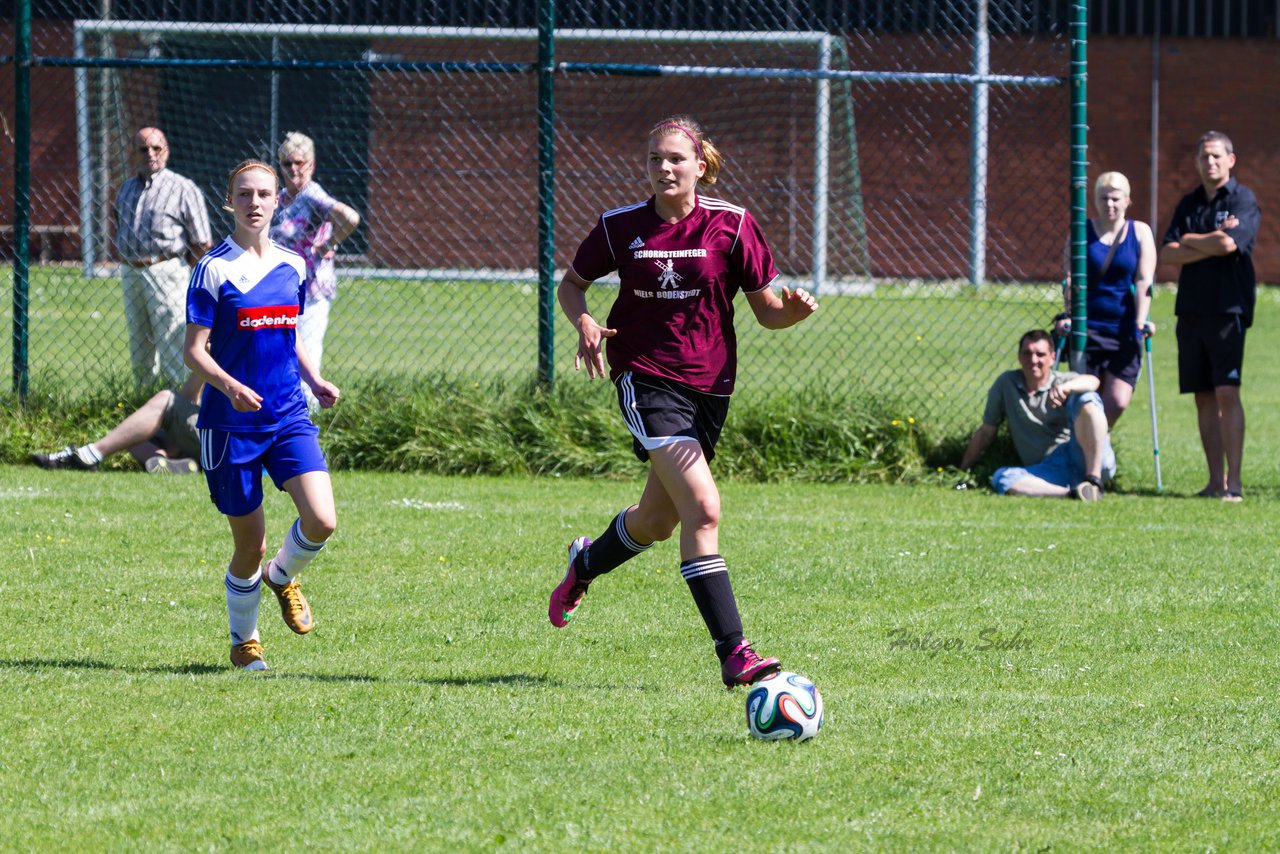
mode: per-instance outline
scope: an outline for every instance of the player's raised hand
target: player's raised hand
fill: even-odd
[[[584,315],[578,325],[579,337],[579,346],[575,359],[575,371],[581,370],[582,364],[586,364],[589,378],[602,377],[606,376],[602,339],[616,336],[618,330],[600,326],[588,315]]]
[[[235,388],[230,396],[235,411],[248,412],[257,411],[261,408],[262,396],[246,385],[240,384]]]
[[[781,295],[784,311],[789,319],[794,323],[801,321],[818,310],[818,304],[810,292],[803,288],[798,288],[793,292],[784,286],[781,291]]]

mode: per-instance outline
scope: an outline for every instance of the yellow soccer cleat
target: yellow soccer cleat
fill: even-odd
[[[272,560],[262,572],[262,581],[276,596],[279,602],[284,622],[296,634],[305,634],[311,631],[314,626],[311,610],[308,602],[301,590],[299,580],[295,579],[282,587],[271,581],[269,572]]]
[[[231,647],[230,656],[231,663],[237,668],[251,671],[264,671],[268,669],[263,657],[263,649],[261,644],[257,639],[253,639]]]

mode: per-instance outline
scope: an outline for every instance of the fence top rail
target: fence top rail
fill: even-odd
[[[722,67],[717,66],[659,65],[604,63],[558,62],[555,67],[562,72],[578,72],[627,76],[681,76],[798,79],[873,82],[972,85],[976,84],[1049,87],[1062,85],[1068,81],[1066,77],[1052,76],[957,73],[945,72],[904,72],[857,70]]]
[[[470,38],[492,40],[537,40],[539,30],[532,28],[510,28],[309,24],[277,24],[219,23],[179,21],[77,19],[74,23],[75,30],[90,33],[174,33],[209,35],[280,36],[284,35],[339,38],[365,37],[386,38]],[[819,31],[758,31],[668,30],[593,29],[555,29],[556,40],[601,41],[779,43],[816,44],[837,38],[830,33]]]

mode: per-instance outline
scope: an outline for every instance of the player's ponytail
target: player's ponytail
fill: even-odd
[[[261,169],[270,174],[276,182],[278,187],[279,181],[276,171],[271,165],[263,161],[255,159],[247,159],[238,164],[229,175],[225,202],[222,206],[227,212],[234,212],[231,203],[235,180],[238,175],[250,169]]]
[[[700,124],[689,115],[678,114],[663,119],[654,125],[650,133],[651,137],[662,137],[678,134],[685,136],[693,143],[696,156],[706,164],[705,172],[699,179],[698,183],[703,186],[710,186],[715,184],[719,173],[723,165],[723,156],[707,136]]]
[[[709,138],[702,138],[703,158],[707,165],[703,176],[699,179],[699,183],[705,186],[710,186],[715,184],[723,163],[723,156]]]

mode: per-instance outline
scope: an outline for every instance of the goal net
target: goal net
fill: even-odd
[[[136,66],[77,69],[78,162],[85,267],[96,272],[111,255],[111,199],[128,171],[128,143],[136,128],[155,124],[168,134],[172,169],[193,179],[205,191],[217,234],[231,225],[219,206],[228,168],[249,155],[272,161],[283,134],[300,130],[317,142],[317,180],[329,193],[365,214],[362,226],[344,245],[340,261],[350,275],[451,280],[529,280],[537,277],[537,125],[536,30],[469,28],[196,24],[191,22],[79,21],[74,34],[77,57],[124,60]],[[711,192],[748,207],[763,225],[785,276],[821,284],[861,281],[869,274],[854,120],[848,84],[804,75],[842,62],[841,42],[823,33],[757,33],[587,30],[556,32],[557,62],[613,65],[609,72],[562,74],[556,79],[556,263],[563,268],[599,211],[648,196],[641,150],[645,129],[664,114],[695,114],[728,159],[721,181]],[[650,66],[634,73],[617,72],[627,64]]]

